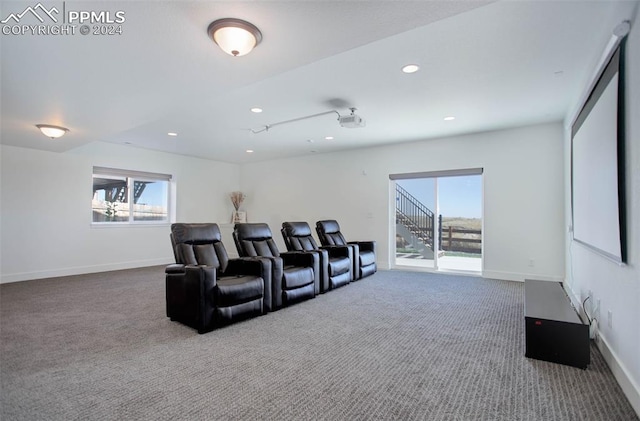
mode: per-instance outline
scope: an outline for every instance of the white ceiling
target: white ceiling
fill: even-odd
[[[96,140],[224,161],[241,163],[423,139],[562,120],[582,92],[613,29],[638,2],[577,1],[297,1],[205,2],[201,1],[89,2],[65,2],[66,10],[125,11],[122,35],[1,35],[1,140],[3,144],[63,152]],[[234,58],[222,52],[206,35],[207,24],[222,17],[237,17],[252,22],[263,32],[263,41],[250,55]],[[265,125],[332,110],[348,115],[348,106],[358,107],[357,114],[366,119],[366,128],[341,128],[333,114],[275,127],[264,133],[251,133]],[[61,139],[49,140],[33,126],[39,122],[69,127],[71,131]],[[38,3],[2,1],[0,20]],[[422,68],[415,74],[404,74],[399,69],[410,62]],[[254,105],[265,109],[260,115],[249,112]],[[442,120],[449,114],[457,118],[452,122]],[[166,132],[178,132],[178,137],[169,137]]]

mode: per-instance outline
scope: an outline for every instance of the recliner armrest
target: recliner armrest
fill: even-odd
[[[279,254],[282,258],[285,265],[290,265],[302,267],[309,267],[313,268],[315,263],[316,255],[312,252],[295,251],[291,252],[286,252]]]
[[[376,250],[376,241],[352,241],[354,242],[349,242],[349,244],[354,244],[358,245],[361,250],[367,251],[371,251],[375,252]]]
[[[271,262],[269,259],[257,257],[240,257],[242,258],[229,259],[227,268],[225,272],[220,272],[220,275],[225,276],[252,275],[264,278],[264,273],[271,273]]]
[[[184,267],[185,271],[185,280],[187,287],[192,286],[199,285],[201,294],[204,293],[217,284],[217,279],[216,268],[211,266],[197,265],[187,265]]]
[[[350,258],[352,257],[348,246],[321,246],[320,248],[327,251],[330,257],[345,257]]]
[[[165,272],[167,274],[175,274],[184,273],[185,271],[185,265],[183,264],[171,264],[166,267]]]

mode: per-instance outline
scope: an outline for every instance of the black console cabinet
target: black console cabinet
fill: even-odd
[[[585,369],[590,361],[590,351],[589,326],[583,323],[573,307],[563,288],[561,283],[535,280],[525,280],[525,301],[526,357],[563,364]]]

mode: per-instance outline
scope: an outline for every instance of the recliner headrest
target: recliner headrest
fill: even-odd
[[[203,244],[217,242],[221,242],[221,234],[218,225],[214,223],[175,223],[171,225],[171,232],[173,237],[173,241],[177,244],[181,243],[196,244]]]
[[[282,226],[285,230],[288,236],[298,237],[303,236],[311,236],[311,229],[308,224],[309,223],[303,222],[283,222]]]
[[[329,234],[340,232],[340,228],[338,222],[335,220],[325,220],[321,221],[317,221],[316,226],[320,228],[324,233]]]
[[[264,223],[241,223],[235,225],[234,229],[240,239],[245,240],[263,240],[272,238],[272,233],[268,225]]]

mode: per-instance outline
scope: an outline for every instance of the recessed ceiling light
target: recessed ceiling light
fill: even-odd
[[[334,137],[332,136],[327,136],[326,135],[325,140],[334,140]]]
[[[419,66],[415,64],[409,64],[402,67],[402,71],[405,73],[409,73],[408,74],[417,72],[419,70]]]
[[[447,116],[449,117],[445,117],[444,120],[447,121],[451,121],[455,120],[455,117],[453,116]]]
[[[252,153],[255,151],[251,149],[247,149],[246,152],[247,153]]]
[[[261,108],[257,107],[253,107],[252,109],[251,107],[251,112],[256,113],[260,113],[264,110]]]
[[[178,135],[177,133],[173,132],[168,132],[167,134],[168,136],[172,136],[174,137]]]

